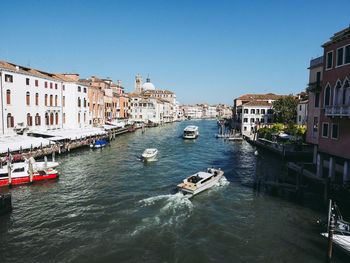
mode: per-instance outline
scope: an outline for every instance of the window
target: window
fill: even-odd
[[[330,88],[329,83],[325,89],[324,100],[324,106],[326,106],[330,105]]]
[[[35,80],[35,85],[37,88],[39,84],[38,80]]]
[[[78,92],[81,92],[81,88],[82,87],[78,86]]]
[[[327,53],[326,58],[326,69],[331,69],[333,66],[333,51],[331,51]]]
[[[78,100],[78,107],[81,107],[81,101],[79,97]]]
[[[303,110],[302,109],[302,106],[300,104],[299,106],[299,111]]]
[[[58,113],[56,111],[55,118],[55,122],[57,126],[58,124]]]
[[[7,118],[7,128],[13,128],[14,126],[14,117],[10,114],[12,113],[8,113]]]
[[[63,84],[62,89],[65,90],[65,85],[64,86]]]
[[[328,137],[328,132],[329,124],[327,123],[323,123],[322,132],[322,137]]]
[[[63,122],[65,125],[65,113],[63,113]]]
[[[80,113],[78,113],[78,123],[80,123]]]
[[[299,122],[301,122],[301,115],[299,115],[298,118]]]
[[[256,114],[260,114],[260,109],[256,109]]]
[[[248,114],[248,109],[244,109],[244,113],[247,114]]]
[[[255,114],[255,109],[251,109],[251,114]]]
[[[44,85],[46,89],[48,86],[48,84],[45,80],[45,84]]]
[[[244,131],[247,131],[247,127],[245,125],[244,127]]]
[[[84,107],[86,107],[86,99],[84,97]]]
[[[267,114],[273,114],[273,109],[268,109],[267,112]]]
[[[84,93],[88,92],[87,91],[86,87],[85,89],[84,87]]]
[[[30,105],[30,94],[28,91],[26,94],[26,105]]]
[[[265,109],[262,109],[261,112],[261,114],[265,114]]]
[[[38,105],[39,98],[39,94],[37,92],[35,95],[35,105]]]
[[[339,66],[343,65],[343,61],[344,49],[342,46],[341,48],[337,49],[337,66]]]
[[[47,100],[48,96],[49,95],[45,94],[45,106],[47,106]]]
[[[55,95],[55,106],[57,106],[58,97],[59,96]]]
[[[50,83],[50,89],[54,88],[53,87],[53,83],[51,81]]]
[[[86,113],[84,113],[84,122],[86,122]]]
[[[62,101],[62,106],[65,107],[65,96],[63,96]]]
[[[58,87],[57,83],[55,83],[55,89],[59,88]]]
[[[261,118],[260,123],[264,123],[264,118]]]
[[[45,124],[48,125],[49,125],[49,117],[48,113],[45,113]]]
[[[318,131],[318,117],[314,117],[313,126],[313,133],[317,133]]]
[[[28,126],[32,126],[32,117],[29,112],[27,115],[27,124]]]
[[[12,83],[13,81],[13,76],[8,74],[5,74],[5,82],[9,82]]]
[[[50,95],[50,106],[53,106],[53,95]]]
[[[350,81],[346,80],[343,87],[343,94],[342,98],[343,98],[342,104],[344,105],[348,103],[346,100],[346,97],[348,96],[346,96],[349,91],[347,91],[349,87],[349,82]]]
[[[11,92],[12,91],[8,90],[6,92],[6,100],[8,105],[11,104]]]
[[[253,118],[251,118],[250,121],[252,123],[254,123],[255,119]]]
[[[41,124],[40,115],[37,113],[35,117],[35,124],[36,126],[40,126]]]
[[[315,93],[315,96],[314,107],[317,108],[319,107],[320,93]]]
[[[29,78],[26,78],[26,85],[30,85],[30,81]]]
[[[339,128],[338,124],[332,124],[332,131],[331,138],[334,139],[338,139],[339,137]]]
[[[349,64],[350,62],[350,45],[347,45],[345,48],[345,64]]]
[[[54,116],[52,112],[50,115],[50,125],[53,125],[54,123]]]

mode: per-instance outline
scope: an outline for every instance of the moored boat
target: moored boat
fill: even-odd
[[[158,150],[154,148],[149,148],[151,149],[146,149],[142,154],[141,156],[144,161],[151,161],[155,160],[156,156],[157,158]]]
[[[184,139],[196,139],[198,136],[199,135],[198,128],[197,126],[191,125],[192,126],[188,126],[184,129],[183,136]]]
[[[97,140],[97,141],[91,144],[90,143],[90,148],[101,148],[105,146],[106,144],[106,140]]]
[[[190,176],[185,179],[184,179],[182,183],[177,185],[179,189],[182,193],[190,195],[190,197],[199,193],[215,185],[222,177],[224,173],[221,169],[208,168],[206,172],[199,172]]]
[[[10,165],[11,173],[11,184],[13,185],[26,183],[43,180],[52,179],[58,178],[59,175],[56,169],[50,168],[45,168],[36,166],[33,164],[33,173],[31,179],[29,168],[29,162],[23,163],[16,163]],[[8,170],[9,170],[8,166],[4,166],[0,171],[0,186],[7,186],[10,184],[10,180]],[[56,162],[51,162],[54,163]]]

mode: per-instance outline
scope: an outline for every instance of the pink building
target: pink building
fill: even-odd
[[[317,162],[317,171],[319,176],[323,177],[328,176],[332,181],[341,182],[346,182],[350,181],[349,167],[350,161],[350,69],[350,27],[334,34],[329,41],[323,44],[324,51],[323,60],[323,73],[322,88],[319,94],[320,102],[318,137]]]

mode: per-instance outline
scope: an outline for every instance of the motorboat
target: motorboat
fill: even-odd
[[[0,186],[7,186],[10,184],[9,171],[11,168],[11,184],[13,185],[26,183],[43,180],[52,179],[58,178],[58,171],[52,168],[47,168],[41,167],[41,163],[39,167],[33,164],[32,176],[30,175],[29,166],[29,162],[25,162],[23,163],[18,163],[10,164],[10,169],[7,165],[0,169]],[[49,164],[52,165],[57,165],[55,164]],[[54,161],[50,163],[55,163]]]
[[[208,168],[205,172],[199,172],[190,176],[183,180],[183,182],[177,185],[180,191],[184,194],[189,195],[189,197],[191,197],[213,186],[220,180],[224,173],[221,169]]]
[[[232,135],[227,139],[230,141],[242,141],[243,139],[243,137],[242,136],[238,136]]]
[[[90,148],[101,148],[105,146],[106,144],[106,140],[98,140],[96,141],[91,144],[90,143]]]
[[[184,129],[183,136],[184,139],[195,139],[199,136],[198,127],[193,125],[189,126],[188,126]]]
[[[346,253],[350,256],[350,222],[345,221],[342,216],[339,209],[336,204],[331,201],[333,200],[329,200],[329,210],[328,212],[327,231],[320,234],[328,239],[328,235],[330,232],[330,228],[333,227],[332,240],[334,244],[344,251]],[[332,225],[331,218],[333,218],[334,222],[333,226]]]
[[[55,168],[59,166],[59,164],[58,162],[50,161],[46,161],[46,156],[44,162],[37,162],[33,157],[29,157],[31,158],[25,160],[24,162],[20,162],[11,164],[12,169],[24,169],[24,167],[28,166],[28,162],[31,162],[33,166],[33,170],[40,170],[51,169]],[[8,173],[8,169],[7,165],[5,165],[0,168],[0,174]]]
[[[227,138],[230,136],[227,134],[216,134],[215,137],[218,138]]]
[[[141,156],[144,161],[151,161],[155,160],[156,156],[157,158],[158,150],[154,148],[149,148],[151,149],[146,149],[142,154]]]

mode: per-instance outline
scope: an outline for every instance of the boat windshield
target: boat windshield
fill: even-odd
[[[202,178],[198,175],[193,175],[195,176],[191,176],[190,179],[189,177],[187,181],[191,183],[196,183],[203,179],[204,178]]]
[[[184,131],[184,135],[193,135],[196,133],[193,131]]]

